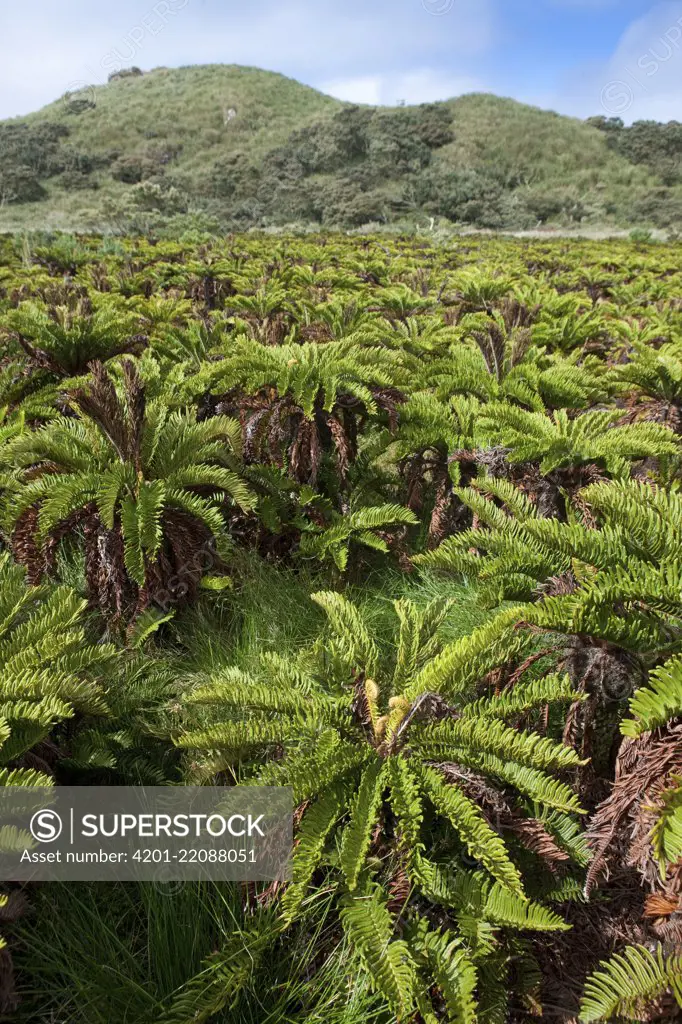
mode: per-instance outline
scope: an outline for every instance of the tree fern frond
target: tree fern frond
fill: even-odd
[[[378,651],[354,605],[342,596],[333,592],[319,592],[311,595],[313,601],[324,610],[337,637],[343,644],[344,651],[351,662],[361,664],[370,677],[374,674],[378,657]]]
[[[665,955],[659,943],[653,953],[643,946],[631,946],[601,963],[600,967],[587,980],[581,1005],[580,1019],[583,1024],[619,1017],[640,1019],[639,1014],[645,1010],[646,1003],[656,999],[669,990],[675,995],[678,1003],[682,1008],[682,956],[678,954]]]
[[[369,973],[373,987],[383,995],[399,1021],[407,1019],[414,1009],[418,982],[415,964],[407,943],[394,937],[394,923],[388,910],[378,894],[366,895],[347,900],[341,912],[344,928]]]
[[[305,811],[297,834],[293,860],[293,879],[286,891],[282,901],[283,920],[288,924],[292,923],[296,917],[313,875],[320,862],[329,834],[337,821],[347,808],[351,788],[340,783],[331,787]]]
[[[387,774],[383,762],[377,758],[365,768],[350,814],[350,819],[343,832],[339,857],[339,862],[349,890],[352,891],[357,888],[359,876],[371,843],[372,831],[376,824]]]
[[[436,808],[451,822],[471,856],[484,865],[491,875],[512,891],[523,897],[524,893],[521,875],[518,868],[510,859],[505,845],[500,837],[491,827],[477,806],[462,793],[456,786],[448,784],[441,774],[430,768],[425,768],[422,775],[425,788]]]
[[[559,915],[538,903],[519,898],[517,894],[510,892],[508,888],[496,883],[491,888],[485,901],[483,913],[486,919],[499,926],[542,932],[549,931],[565,931],[570,929],[570,925],[566,924]]]
[[[637,690],[630,701],[630,712],[635,717],[626,719],[620,724],[623,735],[633,738],[664,724],[682,713],[682,656],[677,656],[651,672],[647,686]]]

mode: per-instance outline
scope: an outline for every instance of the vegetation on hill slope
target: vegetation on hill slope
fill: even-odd
[[[648,225],[672,229],[682,225],[682,141],[670,127],[654,125],[627,143],[629,129],[601,117],[586,123],[489,95],[474,94],[439,103],[410,107],[376,108],[342,103],[281,75],[250,68],[214,65],[119,73],[108,84],[68,95],[29,117],[0,123],[0,228],[62,227],[82,230],[97,227],[127,231],[175,231],[187,225],[232,229],[292,224],[354,227],[369,223],[408,223],[430,217],[483,228],[529,229],[544,224]]]

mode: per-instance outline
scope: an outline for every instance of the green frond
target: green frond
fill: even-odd
[[[429,692],[441,693],[446,696],[452,696],[465,690],[499,664],[502,651],[506,660],[518,655],[528,642],[528,638],[513,628],[522,616],[524,610],[522,606],[505,610],[467,636],[447,646],[421,670],[413,680],[406,692],[406,696],[415,697],[422,693]]]
[[[307,745],[288,754],[283,763],[269,761],[258,774],[256,782],[262,785],[292,785],[295,804],[299,804],[320,794],[340,780],[353,779],[356,785],[361,769],[374,755],[371,749],[362,749],[353,744],[341,742],[334,730],[328,729],[316,736],[314,747]]]
[[[349,890],[357,889],[358,881],[371,842],[372,832],[375,826],[381,805],[383,791],[387,780],[387,774],[384,763],[378,758],[368,764],[365,769],[351,809],[349,821],[343,832],[339,858],[339,862]]]
[[[448,784],[442,775],[433,769],[427,767],[422,769],[422,778],[425,789],[437,810],[449,820],[465,845],[470,855],[480,862],[502,885],[521,896],[525,896],[520,871],[509,857],[506,846],[498,834],[491,827],[477,806],[454,785]]]
[[[283,722],[250,720],[246,722],[225,722],[199,730],[184,733],[174,740],[177,746],[186,749],[209,751],[220,751],[236,758],[241,753],[251,748],[270,746],[281,743],[292,727]]]
[[[277,939],[280,931],[270,918],[265,922],[259,919],[242,930],[237,930],[226,946],[203,961],[201,969],[174,997],[168,1009],[160,1018],[160,1024],[206,1024],[224,1009],[234,1009],[257,971],[263,959]]]
[[[391,807],[397,819],[399,846],[411,865],[425,848],[420,833],[424,815],[421,791],[417,774],[413,771],[409,759],[403,756],[395,756],[387,760],[387,778],[391,795]]]
[[[678,655],[650,673],[647,686],[637,690],[630,701],[630,711],[633,717],[625,719],[620,725],[623,735],[633,738],[665,724],[671,719],[682,714],[682,656]]]
[[[71,513],[91,501],[96,499],[99,485],[101,481],[95,473],[82,473],[69,478],[52,478],[49,488],[45,492],[50,496],[41,502],[38,523],[38,536],[41,541],[45,539],[54,527],[60,523]]]
[[[272,676],[265,682],[236,668],[226,667],[207,685],[200,686],[188,693],[185,700],[188,705],[199,704],[217,705],[226,708],[244,709],[261,712],[276,712],[300,717],[301,722],[315,719],[318,723],[334,718],[334,702],[325,697],[320,699],[308,687],[304,690],[293,689],[286,681]]]
[[[535,733],[518,731],[499,719],[483,718],[468,719],[463,718],[455,721],[446,721],[420,727],[412,735],[420,750],[428,756],[448,760],[455,760],[458,749],[465,749],[483,754],[491,754],[503,760],[542,770],[574,767],[583,763],[577,753],[571,748]]]
[[[340,783],[331,787],[306,810],[297,833],[293,859],[293,879],[286,891],[281,904],[283,919],[287,924],[291,924],[297,916],[314,873],[320,863],[328,837],[337,821],[346,810],[351,792],[349,787]]]
[[[478,717],[507,719],[553,702],[571,702],[587,699],[584,693],[576,691],[568,675],[550,674],[539,679],[517,684],[512,688],[490,697],[484,697],[463,707],[461,715],[465,718],[474,718]]]
[[[569,785],[539,769],[519,764],[502,756],[489,753],[481,753],[474,748],[457,750],[456,755],[460,763],[514,787],[519,793],[524,795],[537,804],[569,813],[584,814],[578,798]]]
[[[54,780],[49,776],[44,773],[31,769],[16,769],[0,768],[0,786],[15,786],[41,788],[46,788],[54,785]]]
[[[425,928],[420,928],[412,944],[425,958],[445,1004],[448,1021],[452,1024],[477,1024],[477,1002],[475,996],[478,976],[475,964],[468,952],[462,945],[461,939],[448,930],[433,930]]]
[[[151,482],[143,481],[140,486],[137,497],[137,533],[141,549],[151,558],[155,557],[161,547],[163,536],[163,529],[162,516],[166,498],[166,487],[163,481],[156,480]]]
[[[669,866],[674,866],[679,863],[682,858],[682,776],[673,776],[674,785],[670,788],[665,789],[660,796],[662,806],[656,809],[656,820],[651,832],[651,843],[654,854],[658,862],[661,876],[665,882],[668,872]]]
[[[385,904],[378,893],[348,899],[342,909],[341,914],[344,929],[367,970],[374,988],[384,997],[399,1021],[407,1020],[414,1009],[418,982],[416,968],[407,943],[394,937],[395,924]]]
[[[435,599],[421,610],[412,602],[405,600],[394,601],[394,607],[400,623],[396,664],[393,677],[393,687],[395,692],[399,692],[403,685],[428,661],[436,654],[440,646],[437,636],[438,631],[453,603],[444,599]]]
[[[558,914],[538,903],[526,900],[509,891],[508,887],[495,883],[491,888],[485,901],[483,913],[486,919],[497,926],[541,932],[570,930],[570,925],[566,924]]]
[[[378,651],[355,605],[339,594],[330,591],[311,594],[312,600],[321,607],[327,616],[345,658],[351,663],[362,667],[368,676],[373,676],[378,660]]]
[[[108,473],[101,478],[95,495],[95,499],[104,526],[110,530],[114,528],[116,513],[119,506],[120,497],[122,492],[132,490],[135,485],[135,476],[134,469],[130,464],[120,463],[112,465]]]
[[[580,1020],[584,1024],[621,1017],[638,1020],[646,1009],[646,1004],[671,991],[682,1008],[682,955],[673,953],[666,956],[659,943],[652,953],[646,947],[634,945],[602,962],[599,968],[587,980],[581,1005]]]
[[[138,517],[138,505],[134,498],[128,496],[122,501],[120,511],[122,528],[124,540],[124,556],[126,569],[130,576],[140,587],[144,586],[146,576],[145,557],[140,530],[140,521]]]

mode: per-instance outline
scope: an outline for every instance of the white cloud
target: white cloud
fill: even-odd
[[[483,83],[472,77],[451,75],[425,69],[401,73],[389,73],[382,75],[360,76],[324,82],[318,86],[322,91],[339,99],[355,103],[394,105],[401,101],[413,104],[443,100],[469,92],[484,91]]]
[[[375,105],[381,103],[382,81],[381,76],[359,76],[352,78],[340,79],[322,83],[319,87],[322,92],[348,102],[360,104],[371,104]]]
[[[58,97],[76,81],[105,82],[118,50],[123,66],[134,63],[146,68],[211,62],[244,64],[276,70],[308,82],[381,76],[393,68],[450,65],[455,61],[480,58],[495,43],[496,0],[459,0],[441,17],[429,13],[429,0],[343,0],[260,0],[255,5],[238,0],[120,0],[115,4],[93,5],[91,0],[27,0],[23,6],[3,4],[0,14],[3,60],[0,66],[0,117],[26,113]],[[160,32],[145,28],[164,5],[172,10]]]
[[[562,109],[566,109],[565,94],[571,95],[571,112],[584,116],[599,114],[622,117],[626,122],[649,118],[659,120],[682,119],[682,0],[669,0],[658,4],[644,16],[632,22],[621,38],[613,55],[600,66],[582,70],[580,74],[574,73],[564,92]]]

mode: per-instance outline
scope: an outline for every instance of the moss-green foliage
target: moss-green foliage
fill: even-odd
[[[675,940],[682,849],[681,588],[682,282],[679,247],[470,238],[438,247],[403,237],[228,237],[156,241],[46,235],[0,240],[0,755],[3,784],[265,783],[292,786],[297,807],[293,882],[270,888],[191,887],[163,906],[150,889],[114,887],[106,901],[91,886],[60,891],[45,928],[46,897],[37,895],[35,921],[13,922],[12,893],[0,909],[10,950],[19,954],[25,1022],[52,1012],[76,1022],[317,1021],[322,1024],[521,1021],[564,1004],[566,1020],[578,1018],[585,977],[584,1020],[671,1012],[680,990]],[[330,183],[350,152],[371,195],[392,163],[408,174],[436,174],[441,162],[476,142],[434,106],[380,113],[324,101],[329,127],[292,121],[299,93],[292,85],[289,125],[270,164],[265,123],[261,166],[305,185]],[[102,101],[156,89],[154,74],[113,80]],[[149,214],[176,200],[157,181],[131,184]],[[477,96],[451,108],[495,114],[495,100]],[[603,148],[598,130],[569,122],[576,134]],[[110,1009],[105,995],[114,971],[122,980]],[[203,83],[198,68],[168,79]],[[230,72],[245,89],[255,72]],[[69,121],[98,115],[99,101]],[[555,118],[543,145],[566,123]]]
[[[412,107],[384,108],[347,105],[281,75],[239,66],[209,65],[112,76],[110,83],[66,96],[28,117],[0,125],[0,197],[4,197],[2,223],[28,227],[51,223],[79,231],[92,224],[144,232],[174,229],[173,225],[240,228],[294,223],[354,226],[372,222],[421,221],[430,216],[486,228],[532,228],[544,224],[646,224],[667,229],[680,224],[679,129],[649,122],[618,131],[604,131],[600,118],[586,123],[489,95],[474,94],[443,102]]]

